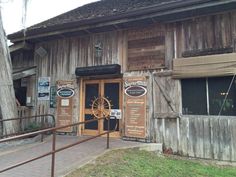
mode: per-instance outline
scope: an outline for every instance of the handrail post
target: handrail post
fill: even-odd
[[[22,118],[20,115],[19,120],[19,130],[22,131],[23,131]]]
[[[107,137],[107,149],[109,149],[109,141],[110,127],[110,116],[108,116],[108,125],[107,132],[108,130]]]
[[[55,171],[55,155],[56,141],[56,132],[57,131],[53,130],[53,135],[52,139],[53,137],[52,144],[52,152],[51,167],[51,177],[54,177],[55,173],[54,175]]]
[[[45,126],[45,120],[44,116],[45,115],[41,116],[41,128],[42,130]],[[42,133],[41,136],[41,142],[43,142],[44,137],[44,133]]]

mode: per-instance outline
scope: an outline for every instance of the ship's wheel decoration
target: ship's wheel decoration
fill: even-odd
[[[92,102],[92,106],[91,104],[92,110],[92,115],[96,118],[101,118],[106,117],[106,118],[110,116],[111,110],[111,100],[110,102],[107,98],[103,97],[97,97],[99,98],[95,98]]]

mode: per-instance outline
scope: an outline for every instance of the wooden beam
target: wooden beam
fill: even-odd
[[[25,77],[31,76],[36,74],[36,67],[32,67],[34,68],[29,68],[24,70],[13,72],[13,80],[17,80]]]
[[[10,51],[10,52],[14,52],[22,49],[23,50],[33,50],[33,45],[28,43],[24,41],[24,42],[19,43],[17,44],[13,44],[13,45],[9,47]]]
[[[166,118],[171,119],[175,119],[180,118],[180,114],[178,113],[155,113],[154,118],[157,119],[168,119]]]

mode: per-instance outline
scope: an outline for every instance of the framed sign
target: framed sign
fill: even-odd
[[[125,136],[129,137],[142,138],[146,138],[146,105],[147,85],[146,78],[144,77],[130,77],[124,79],[124,84],[125,112]]]
[[[121,115],[122,117],[121,113],[121,109],[111,109],[111,114],[110,112],[111,119],[115,119],[113,118],[116,117],[116,119],[121,119]]]
[[[50,77],[39,77],[38,80],[38,100],[40,100],[49,101],[50,99]]]
[[[72,123],[73,111],[73,99],[75,92],[74,93],[74,88],[73,81],[58,81],[57,84],[57,89],[56,93],[57,99],[57,126],[61,126],[68,125]],[[72,127],[69,127],[64,129],[58,130],[60,132],[72,132]]]

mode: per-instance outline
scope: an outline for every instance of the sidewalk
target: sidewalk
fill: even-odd
[[[83,165],[94,159],[98,156],[102,154],[107,151],[106,146],[106,138],[101,137],[96,139],[92,140],[73,147],[60,152],[56,154],[55,173],[56,177],[65,175],[66,174],[74,169]],[[18,163],[38,156],[51,151],[51,136],[45,142],[41,143],[35,143],[13,150],[4,152],[0,149],[1,153],[0,158],[0,170],[10,165],[13,165]],[[5,172],[0,174],[0,177],[50,177],[51,169],[51,155],[46,157],[30,163]],[[140,145],[140,143],[134,142],[124,141],[120,139],[116,139],[110,138],[110,149],[123,148],[127,147],[131,147]],[[62,147],[68,144],[78,141],[86,137],[67,136],[57,135],[56,147]]]

